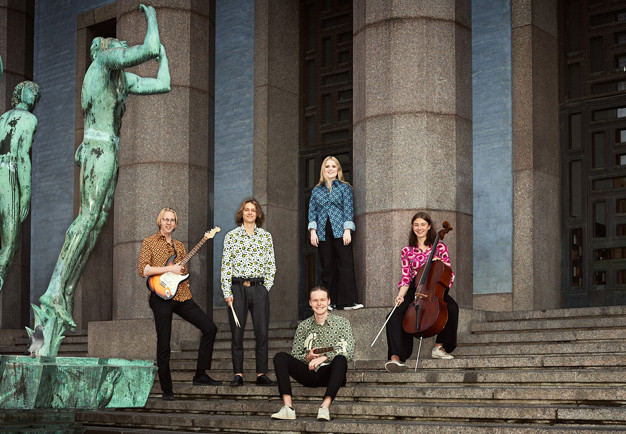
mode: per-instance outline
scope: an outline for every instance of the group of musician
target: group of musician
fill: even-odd
[[[324,421],[331,420],[329,409],[340,387],[345,386],[348,363],[353,360],[355,342],[350,323],[346,318],[332,314],[333,310],[363,308],[358,299],[354,271],[351,233],[354,229],[352,187],[344,179],[340,163],[335,157],[329,156],[322,163],[319,182],[312,192],[308,212],[310,241],[318,250],[321,265],[322,283],[309,291],[309,302],[314,315],[299,323],[290,353],[280,352],[273,359],[277,384],[268,377],[268,362],[269,292],[273,286],[276,269],[272,235],[262,228],[265,219],[260,204],[254,199],[244,199],[235,216],[237,227],[225,235],[221,265],[221,288],[228,310],[231,333],[231,351],[234,376],[229,386],[244,386],[243,351],[244,330],[250,310],[255,336],[256,384],[262,386],[277,386],[284,405],[272,418],[292,420],[297,417],[292,402],[290,377],[306,387],[327,387],[316,419]],[[172,316],[174,312],[198,328],[202,333],[193,385],[218,385],[222,383],[209,376],[217,327],[192,299],[188,280],[183,280],[173,298],[166,300],[149,291],[149,304],[154,314],[157,339],[157,365],[163,400],[175,400],[169,365]],[[394,302],[396,306],[388,320],[386,327],[388,354],[385,369],[389,372],[400,372],[406,369],[406,361],[412,354],[414,336],[403,329],[403,318],[416,293],[415,277],[420,269],[429,259],[437,235],[428,213],[418,212],[411,220],[408,244],[401,252],[402,274]],[[157,217],[157,233],[143,240],[139,260],[139,273],[143,278],[170,272],[180,275],[187,274],[187,265],[168,264],[168,259],[174,255],[180,260],[186,255],[184,244],[172,237],[179,221],[176,211],[164,207]],[[451,351],[455,350],[459,307],[449,294],[447,288],[443,299],[447,302],[448,321],[437,337],[431,356],[436,359],[452,359]],[[451,266],[447,247],[439,241],[432,259]]]

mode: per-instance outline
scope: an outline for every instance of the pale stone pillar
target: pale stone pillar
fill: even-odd
[[[147,302],[147,291],[144,280],[138,276],[137,263],[142,239],[157,232],[156,217],[161,207],[175,208],[179,216],[179,225],[173,235],[191,249],[212,225],[213,123],[214,1],[200,2],[176,2],[157,0],[150,3],[156,9],[161,41],[167,52],[171,78],[171,92],[163,95],[141,96],[128,95],[120,142],[120,171],[115,201],[114,230],[112,319],[153,318]],[[127,41],[130,46],[142,43],[146,29],[146,20],[137,0],[118,0],[117,5],[117,38]],[[210,316],[212,311],[212,292],[207,284],[212,262],[212,248],[203,247],[190,262],[190,286],[195,300]],[[155,77],[158,64],[152,61],[128,70],[143,77]]]
[[[513,242],[513,291],[512,310],[523,310],[560,308],[560,286],[561,282],[560,261],[560,155],[558,123],[558,58],[557,1],[533,2],[526,0],[512,0],[512,11],[513,131],[514,211]]]
[[[10,101],[14,89],[17,84],[25,80],[33,80],[33,38],[34,0],[29,0],[18,2],[0,2],[0,54],[4,67],[4,77],[0,85],[0,115],[11,109]],[[15,255],[12,266],[0,295],[0,328],[22,328],[30,323],[30,223],[30,216],[22,223],[20,238],[20,246]],[[33,146],[37,146],[37,133],[33,142]]]
[[[299,2],[288,0],[260,0],[255,2],[255,57],[254,160],[254,195],[261,204],[266,214],[266,228],[273,236],[277,267],[275,285],[270,294],[270,320],[296,319],[298,310],[298,266],[299,262],[298,229],[298,141],[299,97]]]
[[[472,307],[472,135],[471,112],[471,2],[396,2],[389,0],[370,2],[354,0],[354,183],[356,212],[355,253],[357,284],[366,307],[391,306],[400,276],[400,250],[407,244],[411,217],[418,210],[428,211],[439,229],[443,220],[448,220],[455,229],[445,239],[457,277],[451,295],[464,307]]]

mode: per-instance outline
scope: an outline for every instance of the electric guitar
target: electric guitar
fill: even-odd
[[[342,339],[334,345],[327,347],[315,348],[313,351],[314,354],[321,354],[332,351],[346,355],[347,353],[347,343],[345,339]],[[314,347],[314,342],[317,338],[317,334],[313,332],[305,339],[305,347],[303,350],[303,354],[307,354]],[[324,362],[319,366],[325,366],[330,363]]]
[[[179,284],[188,278],[190,274],[180,275],[171,272],[167,272],[162,274],[148,277],[146,283],[149,290],[161,298],[167,300],[172,299],[176,294]],[[214,237],[216,233],[221,232],[220,228],[216,226],[209,231],[205,232],[204,236],[192,250],[188,252],[186,256],[179,262],[176,263],[184,267],[191,258],[202,246],[205,242]],[[172,265],[175,263],[176,253],[168,259],[166,266]]]

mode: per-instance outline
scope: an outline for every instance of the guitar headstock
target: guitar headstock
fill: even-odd
[[[333,348],[335,352],[343,354],[347,354],[347,342],[345,339],[341,339]]]
[[[206,232],[205,231],[204,238],[206,240],[208,240],[214,237],[216,233],[220,232],[221,230],[221,228],[217,226],[216,226],[210,230]]]

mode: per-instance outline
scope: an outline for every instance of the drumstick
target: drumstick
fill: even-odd
[[[234,310],[232,303],[231,302],[230,306],[234,319],[235,324],[239,327],[241,327],[237,316]]]
[[[386,325],[389,320],[393,314],[395,310],[398,306],[400,304],[396,303],[393,309],[387,318],[377,335],[373,342],[372,341],[371,347],[373,347],[373,346],[382,332]]]

